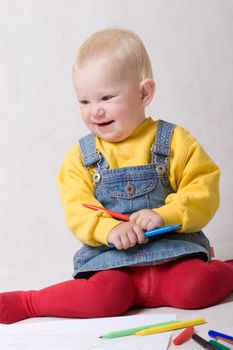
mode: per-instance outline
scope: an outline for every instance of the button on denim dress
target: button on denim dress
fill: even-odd
[[[173,192],[168,179],[168,171],[171,139],[175,125],[159,119],[155,142],[151,150],[151,164],[119,168],[109,169],[107,161],[104,156],[96,148],[94,135],[90,134],[84,137],[79,141],[83,158],[83,165],[88,168],[93,166],[96,171],[93,177],[95,184],[95,195],[97,199],[105,208],[129,215],[139,210],[147,208],[157,208],[164,205],[166,197]],[[173,232],[160,235],[151,238],[147,244],[140,244],[125,250],[119,250],[110,248],[106,246],[94,247],[84,245],[76,253],[74,257],[74,272],[73,277],[76,278],[91,274],[97,271],[137,265],[152,265],[159,264],[182,257],[193,255],[197,255],[208,261],[210,258],[210,247],[209,242],[202,231],[191,233],[183,233]]]

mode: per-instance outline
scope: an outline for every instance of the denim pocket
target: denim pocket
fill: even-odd
[[[147,180],[123,181],[120,183],[114,184],[114,186],[109,186],[108,191],[111,198],[131,199],[149,194],[150,192],[154,191],[157,185],[158,181],[159,180],[156,179],[152,180]]]
[[[96,183],[95,190],[96,197],[103,205],[105,207],[114,211],[118,211],[122,213],[129,214],[142,209],[149,208],[157,208],[164,204],[164,199],[171,191],[167,175],[159,176],[156,171],[156,168],[154,164],[150,165],[130,167],[131,168],[125,168],[113,169],[101,172],[100,182]]]

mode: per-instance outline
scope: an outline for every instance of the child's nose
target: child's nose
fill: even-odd
[[[94,118],[95,117],[100,117],[104,116],[105,112],[103,108],[98,106],[99,107],[95,107],[93,111]]]
[[[104,115],[104,109],[102,108],[98,108],[97,112],[98,116],[100,116]]]

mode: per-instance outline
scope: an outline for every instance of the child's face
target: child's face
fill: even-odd
[[[73,74],[73,81],[77,96],[80,106],[81,116],[84,122],[91,132],[103,139],[110,142],[115,142],[124,140],[145,120],[144,107],[140,97],[140,83],[134,73],[123,74],[117,65],[105,59],[99,59],[93,63],[89,63],[82,68],[77,68]]]

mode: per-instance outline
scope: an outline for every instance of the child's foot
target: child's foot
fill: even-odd
[[[27,292],[15,291],[17,292],[12,292],[0,293],[0,323],[8,324],[12,323],[31,317],[33,317],[34,312],[30,308],[28,301],[27,303],[26,293],[28,298],[29,297],[30,297],[31,292]]]
[[[233,259],[228,259],[230,260],[228,260],[223,261],[229,264],[232,265],[233,268]]]

